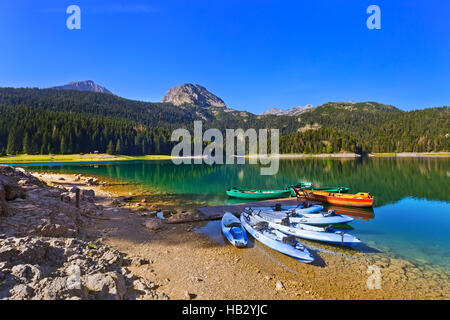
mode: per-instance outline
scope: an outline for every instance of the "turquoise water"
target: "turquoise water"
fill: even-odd
[[[368,246],[405,258],[414,263],[424,263],[450,267],[450,158],[379,158],[373,159],[340,160],[334,159],[301,159],[280,161],[280,170],[276,176],[261,176],[258,165],[175,165],[169,161],[140,161],[88,164],[84,163],[51,165],[37,164],[32,165],[33,170],[95,175],[119,179],[137,184],[152,192],[168,194],[204,205],[215,205],[233,202],[224,193],[225,189],[232,186],[254,188],[282,188],[300,181],[311,181],[317,185],[348,186],[354,192],[370,192],[375,195],[375,205],[373,210],[354,210],[347,213],[358,216],[361,220],[356,220],[350,224],[354,229],[352,233],[357,236]],[[22,168],[28,166],[21,163]]]

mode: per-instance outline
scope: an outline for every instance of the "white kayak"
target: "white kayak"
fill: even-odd
[[[222,230],[225,236],[231,244],[239,248],[246,247],[248,242],[247,235],[245,228],[241,224],[240,220],[232,214],[227,211],[222,218],[221,222]]]
[[[279,223],[262,216],[259,211],[254,211],[250,214],[259,222],[267,222],[269,226],[287,234],[306,239],[326,242],[335,244],[348,245],[352,245],[360,242],[360,240],[352,235],[334,229],[330,227],[319,227],[297,223],[291,223],[288,217],[282,219]]]
[[[306,208],[302,205],[299,205],[295,206],[283,206],[279,208],[282,210],[276,210],[275,207],[252,207],[252,209],[259,210],[272,210],[277,212],[282,211],[282,212],[287,211],[293,211],[297,214],[312,213],[318,212],[323,210],[325,208],[321,205],[312,205]]]
[[[289,236],[273,228],[268,227],[267,222],[258,222],[250,215],[245,212],[241,214],[241,223],[250,234],[257,240],[263,244],[273,249],[291,257],[292,257],[301,262],[310,263],[315,259],[308,250],[308,249],[299,242],[293,236]]]
[[[279,211],[274,210],[270,208],[257,207],[253,208],[247,208],[244,210],[255,210],[260,211],[262,216],[277,220],[274,222],[280,223],[282,219],[288,217],[291,224],[292,223],[297,223],[313,225],[322,225],[339,224],[348,223],[354,220],[354,218],[348,216],[344,216],[336,214],[332,209],[327,212],[307,213],[298,213],[293,210]]]

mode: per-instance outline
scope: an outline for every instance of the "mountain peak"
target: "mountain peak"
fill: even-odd
[[[313,104],[308,104],[304,106],[297,106],[287,110],[283,110],[279,108],[273,108],[268,110],[268,111],[261,113],[261,115],[273,115],[282,116],[280,115],[294,116],[298,115],[302,113],[310,110],[314,108]]]
[[[96,92],[112,94],[112,92],[105,88],[95,83],[94,81],[90,80],[83,80],[85,81],[81,81],[71,82],[65,85],[52,87],[51,89],[62,90],[70,90],[85,91]]]
[[[175,105],[181,105],[185,103],[192,104],[202,107],[215,107],[226,108],[225,102],[221,99],[207,90],[205,87],[195,84],[186,83],[184,84],[170,88],[167,93],[162,99],[161,102],[171,103]]]

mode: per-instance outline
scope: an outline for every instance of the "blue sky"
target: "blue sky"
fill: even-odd
[[[0,86],[25,87],[46,87],[63,84],[71,81],[91,79],[123,97],[147,101],[159,101],[169,87],[188,82],[201,84],[225,100],[228,106],[257,113],[273,107],[286,108],[310,103],[317,105],[330,101],[376,101],[394,105],[406,110],[450,104],[450,0],[419,1],[407,0],[328,0],[314,1],[224,0],[158,1],[148,0],[110,1],[82,0],[1,0],[0,5]],[[81,7],[81,30],[67,30],[66,25],[66,9],[71,3]],[[366,9],[371,3],[381,7],[381,30],[368,30]]]

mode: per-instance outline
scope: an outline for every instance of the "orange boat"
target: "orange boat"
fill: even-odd
[[[364,207],[372,207],[373,205],[374,197],[368,193],[347,194],[326,192],[313,190],[303,189],[304,192],[307,193],[307,198],[311,200],[319,201],[341,206]]]
[[[343,215],[352,216],[359,220],[363,220],[368,221],[374,218],[375,217],[373,208],[350,207],[346,207],[333,205],[330,205],[326,208],[329,210],[333,210],[338,214]]]

